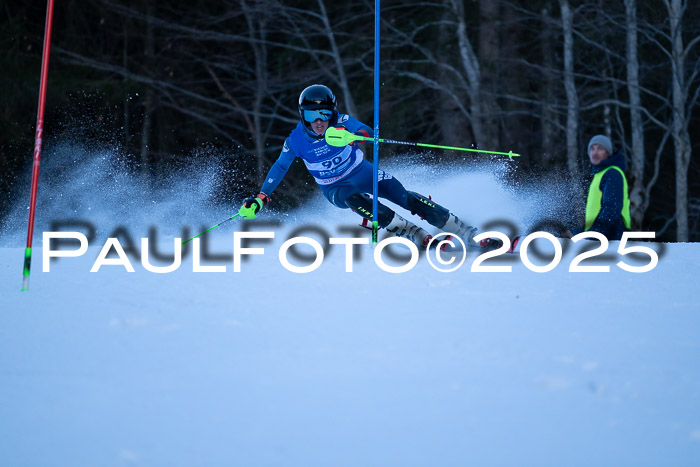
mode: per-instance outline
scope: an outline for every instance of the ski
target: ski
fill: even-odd
[[[519,253],[520,249],[519,249],[521,242],[522,238],[519,234],[511,240],[511,244],[509,250],[508,248],[507,253],[514,254],[515,254]]]
[[[488,238],[479,242],[479,243],[472,241],[465,242],[466,250],[471,251],[479,251],[483,252],[496,250],[502,247],[502,243],[500,240],[493,238]],[[462,244],[452,236],[447,236],[443,241],[452,241],[454,246],[451,246],[447,243],[443,243],[440,247],[441,250],[446,252],[457,251],[462,251]],[[522,236],[518,235],[512,239],[506,253],[511,254],[518,254]],[[438,240],[433,244],[438,245],[436,244],[443,240]]]

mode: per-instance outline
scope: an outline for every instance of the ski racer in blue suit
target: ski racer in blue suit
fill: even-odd
[[[373,165],[364,159],[364,153],[358,144],[353,143],[343,147],[329,145],[324,138],[325,131],[330,127],[343,128],[352,133],[366,136],[370,136],[371,128],[350,116],[338,112],[336,99],[332,91],[324,85],[316,84],[305,88],[299,97],[298,108],[300,121],[285,141],[281,154],[269,171],[258,195],[245,200],[239,211],[242,218],[255,218],[258,211],[269,202],[270,196],[286,174],[295,158],[301,158],[328,201],[339,208],[350,208],[368,220],[372,220],[372,203]],[[399,181],[386,171],[378,170],[378,195],[419,216],[435,227],[459,236],[466,242],[471,242],[476,229],[464,223],[453,214],[427,197],[405,189]],[[378,225],[393,234],[408,239],[420,247],[427,245],[432,237],[423,229],[408,221],[388,207],[379,202]],[[487,247],[499,240],[489,238]]]

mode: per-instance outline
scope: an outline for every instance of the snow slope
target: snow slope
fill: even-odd
[[[222,256],[207,263],[227,267],[226,273],[194,272],[190,253],[177,271],[163,275],[149,272],[130,254],[135,273],[112,265],[89,273],[108,233],[114,229],[109,217],[123,199],[100,200],[100,188],[83,195],[92,207],[78,213],[101,227],[85,256],[55,260],[49,272],[42,272],[41,230],[37,230],[30,291],[20,292],[23,251],[20,232],[6,235],[0,258],[0,465],[333,466],[563,466],[692,466],[700,464],[700,290],[700,246],[693,244],[650,244],[661,258],[653,271],[636,275],[617,268],[617,261],[643,264],[617,254],[618,242],[611,242],[607,255],[582,264],[610,265],[610,273],[570,273],[567,268],[579,250],[568,243],[560,266],[541,275],[526,268],[517,255],[488,261],[487,265],[512,265],[511,273],[476,273],[469,270],[477,253],[470,253],[463,267],[452,273],[437,272],[423,256],[409,273],[391,274],[375,265],[371,246],[359,247],[353,273],[346,272],[343,247],[333,246],[318,269],[307,274],[292,274],[281,265],[277,255],[282,242],[295,233],[323,240],[324,233],[344,238],[357,221],[350,212],[333,209],[320,197],[302,212],[282,213],[271,211],[246,225],[253,230],[275,232],[274,241],[256,244],[266,252],[243,261],[241,273],[232,271],[233,233],[247,226],[234,220],[207,235],[209,253]],[[505,188],[492,173],[475,170],[433,174],[429,167],[415,166],[392,170],[409,188],[427,193],[479,226],[509,222],[519,230],[556,208],[551,193],[526,197]],[[231,214],[206,209],[177,220],[183,225],[210,225]],[[157,239],[159,252],[172,252],[172,237],[181,235],[177,222],[163,222]],[[140,214],[120,218],[135,239],[145,236],[146,226]],[[120,194],[147,202],[129,181]],[[552,248],[537,240],[546,257]],[[298,266],[311,262],[289,257]]]

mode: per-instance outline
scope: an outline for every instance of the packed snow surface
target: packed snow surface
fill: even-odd
[[[659,262],[649,273],[626,272],[616,264],[621,261],[639,267],[652,261],[648,253],[620,255],[621,242],[611,242],[603,255],[582,261],[581,266],[609,266],[609,272],[568,272],[586,242],[561,241],[564,253],[558,266],[548,272],[534,273],[517,254],[485,260],[483,266],[511,266],[511,272],[471,272],[477,252],[469,252],[461,268],[449,273],[434,270],[423,253],[414,268],[402,273],[385,272],[375,263],[373,246],[357,246],[350,273],[343,244],[328,249],[317,270],[294,274],[282,265],[278,255],[285,239],[301,236],[315,238],[365,236],[352,212],[335,209],[319,196],[296,212],[263,211],[257,220],[228,222],[204,236],[202,266],[225,268],[225,272],[193,272],[193,246],[185,247],[181,266],[171,273],[151,273],[141,264],[140,238],[147,237],[161,255],[172,256],[175,239],[187,225],[191,235],[235,213],[202,207],[173,217],[177,203],[197,202],[193,192],[174,188],[168,203],[150,199],[123,179],[120,187],[98,186],[83,171],[81,181],[55,185],[50,197],[41,193],[29,291],[20,292],[24,252],[22,235],[12,218],[0,249],[0,465],[29,466],[161,465],[166,466],[467,466],[699,466],[700,460],[700,245],[631,242],[652,250]],[[432,172],[427,166],[394,168],[393,173],[409,188],[429,195],[478,227],[525,232],[556,209],[555,187],[532,191],[507,189],[493,171]],[[44,273],[42,234],[49,229],[50,219],[82,219],[97,227],[85,255],[54,260]],[[110,233],[119,228],[132,273],[123,265],[104,264],[90,273]],[[263,248],[263,254],[248,255],[234,273],[234,231],[272,232],[274,239],[250,241],[249,248]],[[554,257],[554,245],[541,238],[529,246],[527,258],[539,267]],[[315,250],[303,244],[289,251],[289,262],[299,267],[312,264]],[[392,245],[383,256],[389,265],[407,264],[408,249]],[[154,217],[158,235],[148,231]],[[149,258],[158,267],[170,262]]]

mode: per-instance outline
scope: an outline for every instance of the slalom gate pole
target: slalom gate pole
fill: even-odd
[[[375,33],[374,56],[374,134],[373,163],[373,198],[372,207],[373,211],[372,234],[372,243],[376,246],[378,237],[378,181],[379,159],[379,100],[380,78],[380,4],[380,0],[375,0]]]
[[[31,262],[32,247],[36,202],[38,189],[39,173],[43,134],[44,117],[47,83],[50,50],[53,16],[54,0],[48,0],[45,27],[39,96],[34,151],[30,204],[27,241],[25,251],[22,292],[28,290]]]
[[[195,236],[188,239],[189,240],[182,241],[181,245],[183,246],[192,240],[199,237],[204,234],[218,227],[224,223],[229,221],[240,216],[241,215],[237,213],[229,218],[223,221],[222,221],[206,230]]]
[[[376,146],[376,142],[397,144],[421,147],[436,148],[441,149],[463,151],[478,153],[508,156],[512,160],[513,157],[519,157],[520,155],[511,151],[505,152],[492,151],[458,147],[445,146],[422,143],[408,142],[377,138],[375,139],[353,134],[342,128],[337,128],[331,127],[326,131],[325,138],[328,144],[335,146],[344,146],[356,141],[374,141]]]

